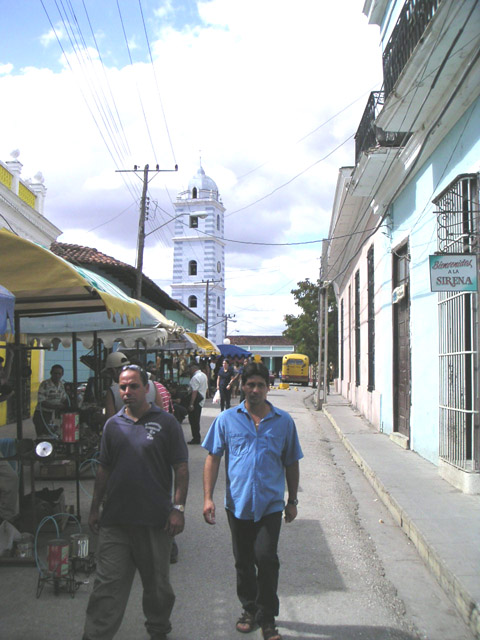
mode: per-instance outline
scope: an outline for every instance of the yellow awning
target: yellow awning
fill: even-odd
[[[0,228],[0,283],[11,291],[16,297],[15,311],[21,316],[47,315],[57,313],[79,313],[95,311],[105,311],[114,322],[116,314],[120,316],[122,324],[125,318],[128,324],[135,324],[135,320],[140,318],[140,309],[137,303],[109,281],[101,276],[81,267],[74,266],[42,246],[19,237],[7,230]]]
[[[136,301],[141,309],[141,323],[146,324],[150,319],[154,321],[153,324],[157,324],[171,332],[184,332],[183,328],[178,325],[173,321],[167,318],[159,311],[153,307],[142,301]]]
[[[205,355],[221,355],[219,350],[216,345],[209,340],[205,337],[193,332],[186,332],[186,334],[194,343],[198,345],[199,349],[202,350]]]

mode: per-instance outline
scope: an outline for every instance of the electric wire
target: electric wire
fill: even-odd
[[[423,152],[432,133],[441,119],[448,109],[456,94],[456,91],[450,98],[435,121],[430,127],[418,152],[413,162],[410,166],[406,175],[402,180],[401,184],[397,188],[394,193],[389,199],[388,203],[384,207],[385,211],[380,221],[380,225],[383,222],[390,207],[405,184],[422,156]],[[462,75],[457,85],[457,91],[461,86],[470,73],[473,66],[480,55],[478,50],[476,55]],[[391,162],[384,175],[379,186],[376,190],[370,201],[374,201],[379,190],[388,175],[390,168],[397,156],[401,153],[402,149],[399,149],[395,157]],[[426,97],[420,106],[414,119],[415,122],[418,117],[433,89],[430,87]],[[370,203],[358,218],[354,229],[356,229],[370,207]],[[328,272],[331,272],[335,265],[345,254],[345,247],[342,255],[340,253],[334,264],[327,267]],[[328,280],[336,279],[340,275],[342,275],[347,269],[343,269],[333,278],[328,276]],[[357,250],[356,254],[357,256],[362,247]],[[349,259],[347,266],[352,262]],[[441,35],[438,35],[437,42]],[[367,239],[374,234],[370,234]]]
[[[136,84],[137,92],[146,128],[156,164],[157,162],[157,158],[155,149],[146,114],[143,102],[139,88],[136,75],[135,80]],[[116,0],[116,4],[117,6],[121,24],[126,46],[132,70],[134,69],[134,66],[130,48],[120,7],[119,0]]]
[[[131,151],[123,124],[119,112],[117,105],[105,67],[92,24],[86,7],[85,0],[82,0],[83,7],[90,31],[103,72],[104,77],[107,84],[111,100],[115,109],[116,119],[118,122],[117,132],[122,136],[126,153],[131,158]]]
[[[116,158],[108,142],[96,116],[86,96],[84,91],[80,85],[77,85],[81,96],[105,146],[115,166],[119,168]],[[64,60],[74,77],[75,77],[75,73],[66,51],[63,46],[59,35],[54,25],[50,15],[45,5],[44,0],[40,0],[40,2],[44,11],[53,33],[62,52]],[[130,192],[134,200],[136,195],[132,192],[132,188],[123,177],[125,186]]]
[[[325,160],[332,155],[354,137],[355,134],[351,134],[351,135],[326,155],[316,161],[304,169],[296,175],[286,182],[280,185],[264,196],[247,205],[233,211],[226,215],[225,218],[245,210],[266,199],[273,195],[273,194],[287,186],[314,167]]]
[[[70,6],[73,22],[77,27],[74,29],[68,18],[67,11],[62,0],[59,1],[65,15],[65,17],[59,7],[57,0],[55,0],[62,22],[77,60],[79,69],[82,70],[85,82],[88,87],[94,103],[116,153],[118,158],[122,158],[122,153],[118,143],[117,137],[114,133],[111,120],[102,100],[99,91],[104,92],[101,84],[98,90],[95,80],[97,76],[96,71],[96,65],[94,65],[74,11],[70,1],[66,2]]]
[[[177,164],[174,151],[169,128],[168,125],[165,112],[158,81],[152,54],[145,21],[142,6],[141,0],[138,0],[146,40],[151,64],[153,71],[157,93],[159,100],[166,130],[174,163]]]
[[[347,110],[366,95],[370,94],[373,89],[369,89],[371,90],[364,92],[358,97],[319,125],[296,141],[293,146],[299,144],[318,131],[340,115]],[[259,165],[255,167],[238,177],[237,176],[237,181],[239,182],[244,178],[258,170],[262,168],[271,162],[271,159],[265,161]]]

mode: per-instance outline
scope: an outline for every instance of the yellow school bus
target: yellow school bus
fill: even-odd
[[[282,363],[282,383],[296,383],[304,386],[308,386],[309,380],[309,358],[305,355],[296,353],[292,353],[283,356]]]

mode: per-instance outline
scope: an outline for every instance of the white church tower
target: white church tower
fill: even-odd
[[[222,344],[225,337],[225,277],[224,208],[220,199],[217,184],[206,175],[200,163],[197,173],[190,181],[187,190],[179,193],[174,203],[175,215],[179,217],[175,220],[173,266],[172,297],[180,301],[205,319],[204,329],[206,337],[216,344]]]

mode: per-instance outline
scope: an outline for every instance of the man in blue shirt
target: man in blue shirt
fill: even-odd
[[[204,466],[204,518],[208,524],[215,524],[215,506],[213,495],[222,455],[225,454],[226,479],[225,505],[230,528],[237,575],[237,594],[244,609],[236,624],[237,631],[247,633],[261,626],[264,640],[281,640],[281,636],[275,626],[275,618],[280,610],[277,592],[279,565],[277,550],[283,510],[286,523],[293,521],[297,514],[297,495],[299,480],[299,461],[303,456],[294,422],[288,413],[273,406],[266,399],[269,387],[269,372],[263,364],[252,363],[245,366],[242,376],[242,386],[246,400],[239,405],[220,414],[212,425],[202,445],[209,453]],[[288,502],[284,502],[285,478],[288,490]]]

